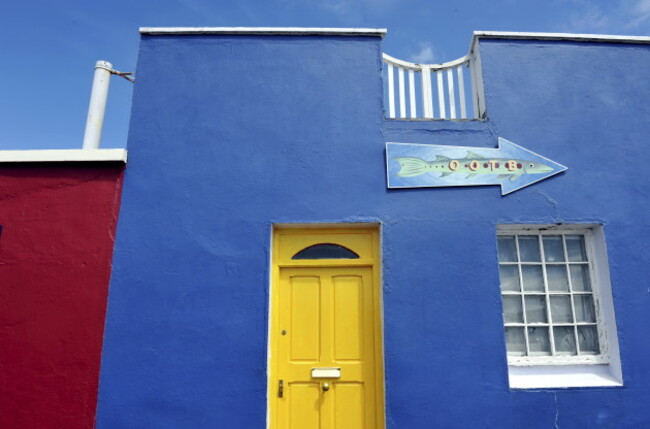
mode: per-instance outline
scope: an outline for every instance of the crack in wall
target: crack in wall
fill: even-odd
[[[555,393],[553,393],[554,398],[555,412],[555,416],[554,423],[555,429],[559,429],[558,421],[559,415],[559,409],[558,405],[557,394]]]
[[[532,188],[533,191],[540,195],[544,197],[549,204],[553,207],[553,211],[554,213],[553,215],[554,219],[558,220],[560,219],[558,207],[558,202],[549,196],[549,195],[542,191],[538,189],[534,188]]]

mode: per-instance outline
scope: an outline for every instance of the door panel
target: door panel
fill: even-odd
[[[288,331],[291,332],[290,341],[290,360],[294,362],[299,361],[318,361],[320,354],[320,309],[321,305],[320,301],[321,291],[320,278],[315,276],[295,276],[288,279],[288,287],[290,295],[290,313],[291,317]]]
[[[335,400],[334,421],[333,428],[364,428],[364,415],[365,409],[364,387],[362,383],[338,383],[335,388],[334,395]]]
[[[290,423],[288,427],[291,429],[320,429],[320,385],[317,383],[291,383],[289,395],[290,411]]]
[[[373,267],[323,267],[279,267],[278,283],[274,288],[275,325],[271,331],[272,348],[271,353],[276,383],[282,382],[286,390],[271,397],[271,429],[377,429],[378,401],[381,371],[377,371],[376,326],[378,319],[378,293],[373,289]],[[312,368],[340,368],[340,378],[313,378]]]
[[[363,345],[362,341],[364,328],[363,323],[363,284],[362,279],[358,276],[337,276],[332,279],[334,300],[333,310],[334,316],[334,358],[336,361],[347,360],[361,360],[363,353]]]

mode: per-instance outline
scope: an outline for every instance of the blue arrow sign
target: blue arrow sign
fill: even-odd
[[[487,148],[386,142],[386,153],[388,188],[443,187],[462,186],[500,185],[502,196],[557,174],[568,169],[562,165],[524,148],[499,136],[497,148]]]

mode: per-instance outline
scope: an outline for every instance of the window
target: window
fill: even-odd
[[[294,260],[317,259],[359,259],[359,255],[347,248],[337,244],[327,243],[321,243],[306,248],[295,254],[292,258]]]
[[[319,244],[315,244],[304,249],[294,255],[291,259],[359,259],[359,256],[351,250],[338,244],[326,243]]]
[[[566,387],[592,385],[617,385],[621,382],[613,307],[602,228],[596,225],[571,227],[563,225],[541,226],[515,226],[501,225],[498,230],[498,258],[506,347],[511,387]],[[568,376],[572,371],[580,375],[580,381]],[[595,378],[588,380],[587,374],[594,374]],[[553,379],[553,374],[566,376]],[[603,374],[608,375],[607,381],[603,381]],[[535,374],[541,375],[535,382]]]

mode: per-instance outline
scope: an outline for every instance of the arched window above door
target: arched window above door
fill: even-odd
[[[303,249],[296,253],[291,259],[296,260],[306,260],[329,259],[359,259],[359,255],[347,248],[337,244],[329,243],[319,243]]]

